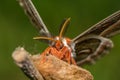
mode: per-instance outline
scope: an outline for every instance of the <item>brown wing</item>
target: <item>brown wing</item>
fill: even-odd
[[[42,20],[42,19],[36,9],[31,0],[18,0],[21,6],[24,10],[26,14],[29,18],[31,21],[39,31],[42,36],[51,37],[51,36],[46,26]]]
[[[115,13],[106,18],[93,26],[81,34],[76,37],[72,40],[72,44],[74,44],[74,48],[76,53],[76,57],[75,57],[79,65],[80,65],[84,64],[93,60],[94,61],[97,56],[101,56],[104,52],[105,50],[106,52],[107,45],[105,45],[103,44],[109,43],[108,45],[112,44],[111,40],[107,39],[108,38],[117,34],[120,33],[120,11],[119,11]]]
[[[99,22],[91,27],[87,30],[85,31],[81,34],[76,37],[72,40],[74,42],[80,39],[81,37],[93,34],[94,35],[100,35],[106,37],[110,37],[109,34],[110,36],[113,32],[115,34],[116,33],[120,33],[120,10],[116,12],[104,19]],[[101,35],[101,33],[103,34],[105,35]],[[106,33],[107,32],[109,33]]]
[[[75,58],[78,65],[82,65],[86,63],[94,63],[95,60],[99,59],[99,58],[107,53],[108,53],[109,49],[111,49],[113,46],[113,44],[111,40],[103,37],[92,35],[91,36],[85,37],[80,41],[78,41],[80,42],[76,44],[75,42],[75,49],[76,57]]]

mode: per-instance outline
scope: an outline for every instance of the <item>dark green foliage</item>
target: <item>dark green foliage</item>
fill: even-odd
[[[41,52],[47,47],[46,44],[36,41],[32,39],[34,36],[38,36],[38,32],[37,31],[32,25],[23,11],[16,0],[0,0],[0,80],[28,80],[24,74],[17,67],[14,63],[11,57],[11,55],[14,49],[19,46],[23,46],[29,51],[34,54],[34,53]],[[33,0],[35,5],[48,28],[52,34],[57,35],[58,35],[59,30],[59,26],[64,18],[66,18],[71,17],[71,23],[68,29],[66,36],[73,38],[75,37],[83,31],[90,27],[99,21],[120,9],[120,0]],[[120,71],[119,66],[120,68],[120,35],[119,35],[112,38],[113,41],[115,46],[114,47],[109,54],[104,57],[98,61],[97,61],[95,65],[84,66],[86,68],[91,71],[91,72],[94,76],[95,80],[119,80],[120,78]]]

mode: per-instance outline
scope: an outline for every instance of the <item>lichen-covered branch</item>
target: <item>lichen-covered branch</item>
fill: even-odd
[[[46,56],[46,60],[45,62],[41,61],[44,60],[41,58],[44,58],[39,55],[30,55],[26,50],[25,51],[23,47],[20,47],[18,48],[14,51],[12,56],[15,62],[22,70],[31,80],[93,80],[93,75],[92,77],[91,73],[84,69],[74,65],[71,65],[51,55]]]
[[[30,57],[32,57],[26,50],[25,51],[23,47],[20,47],[16,48],[12,55],[12,57],[19,68],[32,80],[44,80],[42,76],[38,71],[34,65],[32,58]]]

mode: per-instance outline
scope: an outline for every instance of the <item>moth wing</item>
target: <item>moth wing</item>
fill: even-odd
[[[86,38],[79,39],[81,40],[76,43],[78,44],[74,43],[75,45],[75,49],[74,47],[76,55],[75,59],[78,65],[80,66],[87,63],[94,63],[95,61],[96,60],[107,53],[109,50],[110,49],[113,47],[113,44],[111,40],[103,37],[92,35],[93,36],[89,36]]]
[[[40,33],[41,36],[51,37],[50,33],[47,28],[39,14],[32,2],[31,0],[18,0],[21,6],[24,10],[26,14],[29,18],[32,23],[33,23]]]
[[[87,62],[93,61],[92,60],[92,59],[91,58],[93,58],[93,60],[98,56],[102,55],[102,53],[107,49],[103,49],[104,45],[103,47],[101,47],[104,42],[111,42],[111,40],[105,38],[108,38],[117,34],[120,33],[120,11],[118,11],[113,14],[102,20],[96,24],[91,27],[87,30],[73,39],[72,38],[72,42],[74,45],[74,49],[76,53],[76,58],[77,62],[80,62],[77,64],[83,64]],[[96,55],[95,54],[100,54],[94,57],[94,58],[92,57],[90,58],[91,60],[89,61],[87,57],[92,55]],[[95,51],[97,50],[98,52],[99,48],[101,50],[102,48],[102,51],[98,53]],[[86,48],[85,50],[83,49]],[[83,53],[85,54],[80,54]],[[81,57],[79,56],[82,55]]]
[[[99,22],[91,27],[87,30],[85,31],[81,34],[76,37],[72,40],[74,42],[78,40],[80,38],[84,36],[91,35],[100,35],[104,37],[110,37],[115,35],[116,34],[120,33],[120,10],[116,12],[104,19]]]

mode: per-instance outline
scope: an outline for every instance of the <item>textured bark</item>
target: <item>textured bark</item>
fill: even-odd
[[[33,55],[33,56],[29,54],[26,50],[23,49],[25,48],[20,48],[20,47],[18,48],[14,51],[12,56],[16,63],[23,71],[31,80],[93,80],[93,77],[90,72],[80,67],[73,65],[71,65],[51,55],[47,55],[45,58],[46,58],[46,61],[43,62],[42,59],[43,61],[43,57],[42,57],[39,55]]]

